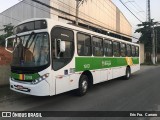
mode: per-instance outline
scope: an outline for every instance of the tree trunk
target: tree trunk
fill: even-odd
[[[150,52],[146,52],[145,58],[145,62],[148,63],[152,63],[151,57],[151,53]]]

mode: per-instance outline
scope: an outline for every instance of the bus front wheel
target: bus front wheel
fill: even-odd
[[[89,83],[88,82],[88,77],[86,75],[82,75],[80,78],[79,83],[79,87],[77,91],[77,94],[80,96],[82,96],[86,94],[88,90]]]

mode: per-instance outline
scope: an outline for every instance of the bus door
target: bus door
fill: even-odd
[[[51,51],[52,56],[52,60],[53,76],[56,76],[54,77],[56,88],[56,94],[63,93],[61,92],[69,91],[70,89],[70,75],[69,70],[74,67],[71,61],[73,61],[72,60],[74,53],[74,35],[73,31],[69,30],[65,28],[59,27],[54,27],[51,31],[51,45],[52,51]]]

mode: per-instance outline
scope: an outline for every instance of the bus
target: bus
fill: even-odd
[[[125,79],[129,79],[132,73],[137,72],[140,68],[139,45],[131,42],[126,41],[86,29],[69,24],[63,23],[52,19],[42,18],[36,18],[23,21],[15,27],[13,31],[14,34],[6,39],[5,49],[13,54],[13,58],[11,64],[11,74],[9,79],[10,83],[10,89],[14,91],[26,94],[37,96],[50,96],[55,95],[69,91],[74,90],[76,91],[78,95],[82,96],[86,94],[90,86],[113,79],[124,76]]]

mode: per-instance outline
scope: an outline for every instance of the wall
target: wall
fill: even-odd
[[[111,0],[88,0],[79,6],[79,17],[89,21],[115,31],[120,32],[124,34],[131,35],[132,33],[132,27],[128,20],[125,17],[117,7],[113,4]],[[14,25],[16,25],[21,21],[28,19],[37,17],[40,18],[52,18],[57,20],[64,21],[59,17],[63,17],[74,20],[76,19],[73,17],[68,16],[65,14],[60,13],[54,10],[48,8],[37,3],[33,2],[30,0],[24,0],[19,3],[4,11],[5,12],[0,13],[0,29],[4,27],[2,26],[9,23],[11,23]],[[75,6],[76,8],[76,4],[75,0],[38,0],[48,5],[50,5],[60,10],[70,13],[70,14],[75,15],[76,11]],[[65,19],[64,22],[66,22]]]
[[[9,84],[10,68],[10,66],[8,65],[0,65],[0,86]]]
[[[1,13],[0,14],[0,29],[2,29],[4,24],[5,25],[11,23],[13,24],[11,25],[16,25],[20,22],[24,20],[37,17],[38,18],[50,18],[50,12],[49,8],[47,8],[43,6],[33,2],[29,0],[25,0],[13,6]],[[47,3],[47,0],[46,0],[45,4],[49,4],[49,0]],[[38,0],[41,1],[45,1],[43,0]],[[1,31],[0,34],[3,34]],[[34,6],[36,7],[33,7]]]
[[[125,17],[117,7],[113,4],[111,0],[88,0],[79,6],[79,17],[91,22],[99,25],[112,30],[123,33],[124,34],[131,35],[132,33],[132,27],[128,20]],[[76,4],[75,0],[50,0],[50,5],[60,10],[70,13],[70,14],[75,15],[76,11]],[[57,15],[65,18],[75,20],[75,18],[73,17],[68,16],[64,14],[59,13],[53,10],[50,11],[55,14],[51,14],[51,18],[56,19],[57,19],[55,16]],[[83,21],[79,21],[83,23],[88,23]],[[58,18],[58,20],[63,20],[60,18]]]
[[[144,63],[145,56],[144,55],[144,44],[140,43],[140,63]]]

